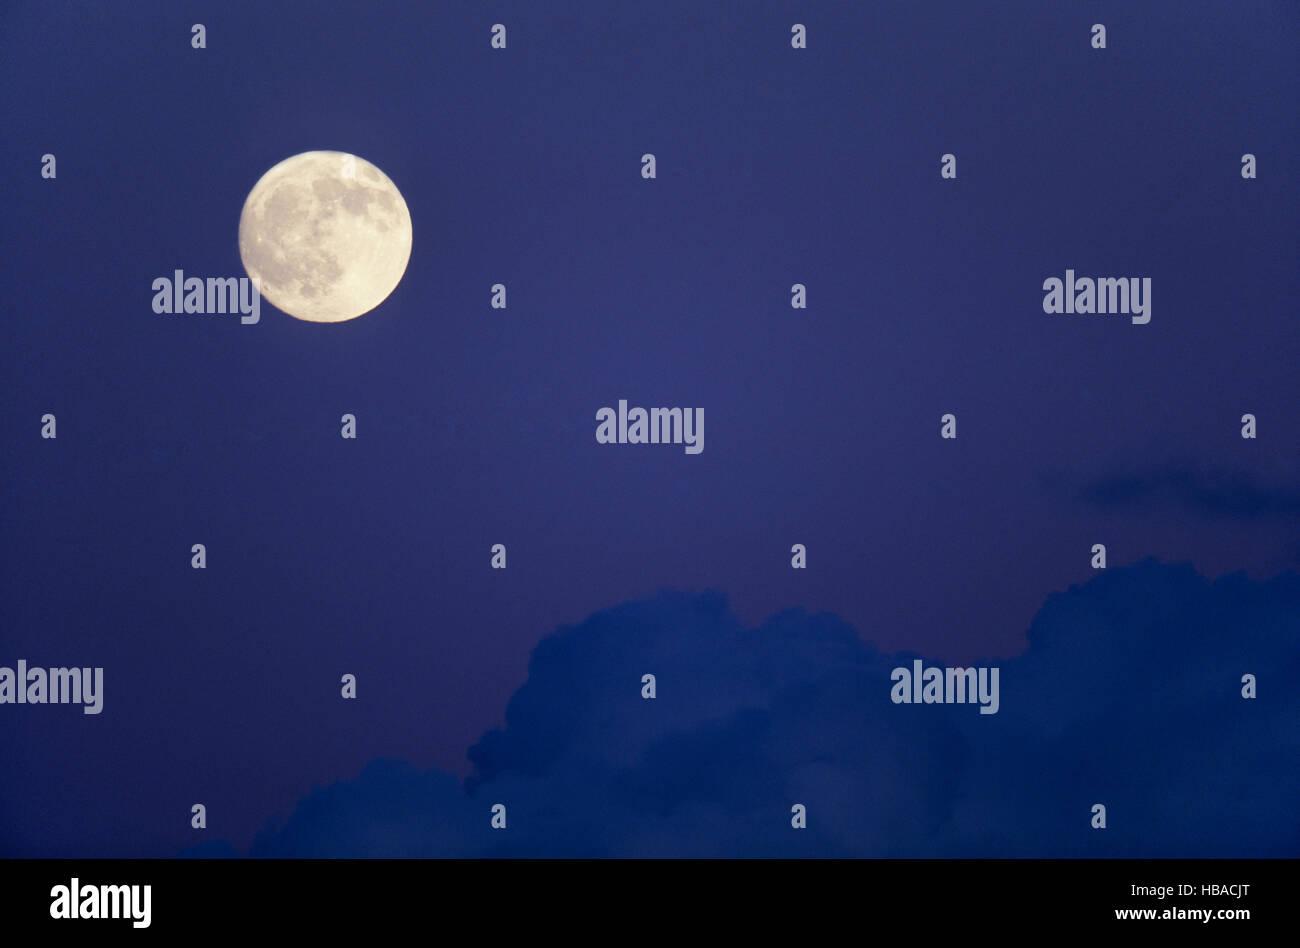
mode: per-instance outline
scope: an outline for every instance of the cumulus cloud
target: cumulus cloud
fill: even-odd
[[[836,616],[789,610],[746,629],[717,594],[670,592],[598,612],[545,638],[534,650],[527,680],[509,702],[503,727],[486,733],[468,752],[475,771],[467,782],[388,760],[304,798],[289,818],[258,835],[250,854],[274,856],[1300,856],[1300,729],[1300,576],[1289,572],[1262,584],[1236,574],[1211,583],[1193,568],[1149,562],[1107,571],[1046,601],[1028,632],[1028,648],[1020,657],[975,661],[1000,667],[1000,710],[983,716],[974,705],[893,705],[890,672],[920,655],[882,655]],[[490,829],[490,807],[507,806],[507,829]],[[1090,828],[1091,806],[1107,806],[1107,829]],[[1241,675],[1257,676],[1258,698],[1241,698]],[[793,804],[807,807],[807,830],[790,827]],[[641,677],[656,675],[657,698],[641,698]]]

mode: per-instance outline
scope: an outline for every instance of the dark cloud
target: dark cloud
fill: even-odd
[[[1172,465],[1144,471],[1110,475],[1093,481],[1080,489],[1080,496],[1087,503],[1107,509],[1148,511],[1173,509],[1208,518],[1252,519],[1300,517],[1300,489],[1283,486],[1262,486],[1254,474],[1215,469],[1202,469]]]
[[[534,651],[527,681],[510,701],[503,728],[489,732],[468,752],[476,772],[464,786],[449,775],[385,761],[303,799],[288,820],[259,834],[251,854],[275,856],[527,855],[546,856],[1299,856],[1300,747],[1300,577],[1291,572],[1261,583],[1236,574],[1212,583],[1188,567],[1147,562],[1106,572],[1047,600],[1028,631],[1029,648],[1017,658],[976,662],[1000,666],[1000,711],[982,716],[973,705],[892,705],[890,670],[917,656],[882,656],[837,617],[791,610],[744,629],[719,595],[670,592],[600,612],[543,640]],[[1240,679],[1245,672],[1258,676],[1259,698],[1242,699]],[[1092,804],[1108,807],[1108,829],[1089,828]],[[490,807],[507,805],[507,830],[490,829]],[[791,829],[790,807],[807,806],[808,829]],[[639,697],[644,673],[657,675],[657,699]]]

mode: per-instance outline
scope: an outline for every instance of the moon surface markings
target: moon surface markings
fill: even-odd
[[[389,296],[404,274],[411,251],[411,220],[405,201],[391,180],[365,159],[339,152],[319,151],[292,156],[267,171],[248,194],[240,219],[239,246],[245,269],[258,284],[262,295],[278,308],[299,319],[316,322],[337,322],[355,318],[375,308]]]

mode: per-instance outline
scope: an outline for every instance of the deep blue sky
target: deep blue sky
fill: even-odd
[[[743,628],[791,607],[832,613],[866,643],[953,663],[1020,655],[1047,597],[1094,578],[1088,548],[1106,542],[1113,569],[1147,560],[1189,564],[1207,582],[1235,572],[1294,631],[1295,601],[1256,585],[1300,564],[1300,360],[1297,168],[1300,19],[1294,2],[1214,3],[562,3],[6,4],[0,15],[7,330],[0,350],[3,570],[0,574],[0,663],[105,666],[105,711],[0,707],[0,854],[166,855],[194,842],[189,804],[208,804],[213,835],[245,850],[268,816],[382,756],[465,776],[467,749],[503,720],[537,643],[561,626],[662,589],[720,590]],[[378,310],[338,326],[297,322],[264,303],[261,323],[153,314],[151,280],[162,275],[241,276],[236,224],[247,191],[277,161],[312,148],[353,152],[383,168],[405,195],[415,240],[405,280]],[[1151,277],[1152,321],[1043,315],[1041,281],[1069,267],[1083,275]],[[705,450],[596,444],[595,411],[622,398],[636,404],[705,407]],[[339,439],[341,413],[358,415],[358,441]],[[338,698],[343,672],[359,676],[358,701]],[[809,49],[789,48],[791,23],[808,25]],[[942,413],[958,415],[958,440],[938,438]],[[494,542],[508,544],[509,569],[488,568]],[[809,309],[789,308],[793,282],[808,284]],[[58,441],[38,437],[45,411],[58,415]],[[789,568],[792,543],[808,545],[809,569]],[[494,22],[508,25],[508,50],[488,48]],[[494,282],[509,286],[507,311],[488,307]],[[1258,440],[1238,436],[1243,412],[1259,417]],[[957,154],[958,179],[939,178],[942,153]],[[640,178],[642,153],[658,156],[658,180]],[[189,569],[194,542],[207,544],[208,569]],[[1090,48],[1091,23],[1107,25],[1108,49]],[[1239,177],[1244,152],[1258,156],[1258,180]],[[57,180],[39,177],[45,152],[58,156]],[[207,50],[189,46],[194,22],[207,25]]]

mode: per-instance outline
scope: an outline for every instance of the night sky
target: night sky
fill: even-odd
[[[477,854],[498,797],[533,854],[767,854],[761,831],[788,838],[790,803],[816,801],[801,854],[1298,854],[1300,642],[1299,8],[1279,2],[598,2],[214,4],[152,1],[123,4],[8,2],[0,14],[6,319],[0,402],[0,665],[104,666],[104,713],[63,706],[0,706],[0,855],[173,856],[192,846],[281,854]],[[404,280],[377,310],[334,326],[297,321],[263,301],[261,321],[152,312],[156,276],[240,277],[239,210],[260,175],[285,157],[316,149],[354,152],[385,171],[408,202],[415,240]],[[895,652],[943,664],[1003,664],[1002,713],[896,707],[887,700]],[[1152,279],[1151,321],[1043,313],[1043,280],[1078,275]],[[705,408],[705,447],[597,444],[595,414],[618,403]],[[1086,836],[1092,798],[1132,803],[1102,839]],[[1049,775],[1014,806],[998,782],[1046,768]],[[1030,727],[1048,751],[1012,762]],[[1238,694],[1244,672],[1262,676],[1255,706]],[[661,698],[641,701],[641,673],[657,673]],[[791,49],[790,24],[807,24],[808,49]],[[791,284],[807,284],[808,309],[791,309]],[[339,437],[341,414],[357,415],[357,440]],[[490,569],[492,544],[508,546],[508,569]],[[1092,544],[1107,545],[1108,570],[1090,568]],[[191,544],[207,545],[207,569],[190,569]],[[208,829],[189,827],[194,802],[208,806]],[[57,415],[58,439],[40,438],[43,413]],[[357,675],[357,700],[340,698],[342,674]],[[792,544],[807,545],[808,569],[791,569]],[[490,48],[492,24],[507,25],[507,49]],[[939,437],[945,412],[957,415],[957,440]],[[508,286],[508,309],[489,306],[496,282]],[[942,154],[956,154],[958,177],[940,178]],[[1107,49],[1091,48],[1092,23],[1106,24]],[[207,49],[190,47],[193,23],[207,26]],[[657,179],[641,178],[642,154],[657,156]],[[57,179],[40,177],[44,153],[57,156]],[[1258,438],[1240,437],[1245,412],[1257,416]]]

